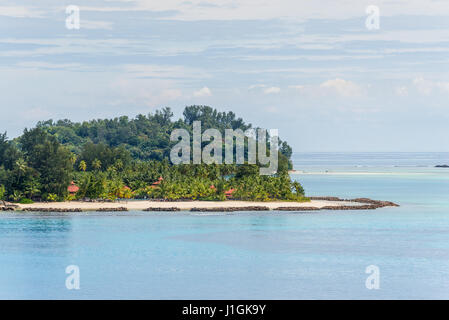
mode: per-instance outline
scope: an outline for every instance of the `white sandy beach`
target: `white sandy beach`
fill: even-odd
[[[141,200],[132,200],[128,201],[119,201],[112,203],[104,202],[78,202],[80,201],[44,203],[24,204],[19,205],[20,209],[31,208],[44,208],[67,209],[73,209],[77,208],[88,211],[90,210],[94,211],[103,208],[117,208],[124,207],[130,210],[134,210],[136,211],[151,208],[178,208],[181,210],[186,211],[195,208],[216,208],[237,207],[260,206],[264,206],[273,209],[280,207],[308,207],[321,208],[325,206],[336,206],[349,205],[347,206],[357,205],[357,203],[345,201],[312,200],[309,202],[291,202],[287,201],[265,202],[239,201],[194,201],[172,202],[165,202]]]

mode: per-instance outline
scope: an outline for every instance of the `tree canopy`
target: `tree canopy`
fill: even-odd
[[[170,108],[164,108],[148,115],[139,115],[132,119],[125,116],[112,119],[99,119],[77,123],[66,119],[57,121],[49,120],[39,122],[35,128],[25,129],[23,135],[11,141],[7,137],[6,133],[0,135],[0,199],[19,201],[24,199],[47,200],[68,200],[78,198],[93,198],[114,199],[118,197],[178,199],[211,199],[222,200],[226,199],[225,190],[234,190],[233,197],[250,200],[267,200],[272,199],[297,200],[304,199],[304,191],[300,184],[292,182],[287,172],[291,167],[291,147],[284,141],[279,141],[279,165],[277,174],[273,176],[259,176],[258,171],[259,166],[247,164],[197,165],[192,164],[174,165],[169,162],[170,150],[176,142],[170,141],[170,135],[174,128],[183,128],[192,133],[192,125],[194,121],[201,121],[202,131],[213,127],[223,133],[225,129],[240,129],[244,131],[253,127],[231,112],[220,112],[208,106],[190,106],[185,108],[182,119],[174,121]],[[73,180],[79,187],[77,194],[70,194],[67,188]]]

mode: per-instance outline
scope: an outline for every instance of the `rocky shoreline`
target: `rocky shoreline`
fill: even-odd
[[[385,207],[399,207],[399,205],[391,201],[387,201],[375,200],[367,198],[343,199],[336,197],[308,197],[312,200],[324,200],[331,201],[348,202],[361,203],[361,205],[347,206],[348,205],[334,206],[326,206],[321,208],[321,210],[370,210]]]
[[[294,207],[284,206],[278,207],[273,209],[273,211],[309,211],[332,210],[373,210],[378,208],[387,207],[399,207],[399,205],[395,203],[388,201],[384,201],[374,200],[366,198],[348,199],[342,199],[334,197],[311,197],[311,200],[322,200],[333,201],[352,202],[361,203],[361,205],[349,205],[329,206],[325,206],[320,208],[316,207]],[[247,211],[267,211],[272,210],[268,207],[254,206],[250,206],[248,207],[238,207],[216,208],[193,208],[189,211],[202,212],[224,212]]]
[[[15,210],[20,207],[18,205],[3,201],[0,201],[0,211],[15,211]]]
[[[264,205],[259,205],[247,206],[243,205],[237,206],[233,206],[230,200],[229,205],[221,206],[221,203],[207,207],[207,206],[178,207],[174,206],[170,207],[148,207],[144,209],[129,208],[125,206],[115,207],[86,208],[74,207],[65,208],[57,207],[22,207],[18,205],[2,201],[0,201],[0,211],[45,212],[70,213],[73,212],[125,212],[135,210],[150,212],[176,212],[180,211],[201,212],[227,212],[250,211],[282,211],[301,212],[308,211],[337,210],[372,210],[385,207],[398,207],[399,205],[390,201],[373,200],[368,198],[344,199],[336,197],[308,197],[313,201],[326,201],[330,203],[329,205],[313,206],[288,206],[286,201],[284,206],[275,206],[272,202],[270,206]],[[342,205],[337,203],[342,201]]]
[[[181,211],[181,209],[176,207],[171,207],[167,208],[161,207],[152,207],[154,208],[149,208],[142,210],[148,212],[152,211],[161,212],[172,212]]]
[[[116,208],[101,208],[95,211],[102,212],[122,212],[129,211],[128,208],[124,207],[120,207]]]
[[[270,209],[269,207],[263,206],[249,206],[247,207],[222,207],[202,208],[198,208],[196,207],[189,210],[192,212],[225,212],[246,211],[269,211]]]
[[[83,212],[83,210],[79,208],[63,208],[65,209],[57,208],[25,208],[16,211],[35,212],[51,212],[64,213],[79,212]]]

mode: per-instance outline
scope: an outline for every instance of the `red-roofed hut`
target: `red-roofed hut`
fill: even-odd
[[[158,187],[158,186],[163,180],[162,176],[161,178],[160,176],[157,181],[153,183],[152,183],[151,187],[154,188]]]
[[[79,190],[79,188],[74,182],[73,180],[70,185],[69,185],[67,189],[69,193],[73,195],[77,193]]]
[[[232,197],[232,195],[235,190],[235,189],[232,188],[226,191],[225,192],[225,196],[228,198]]]

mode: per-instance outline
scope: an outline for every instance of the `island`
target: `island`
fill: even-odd
[[[231,162],[219,161],[208,163],[185,162],[178,164],[172,162],[173,150],[177,143],[173,137],[174,130],[185,130],[190,143],[190,132],[195,136],[195,124],[201,123],[202,130],[218,133],[212,141],[200,140],[199,147],[204,147],[202,154],[211,155],[207,146],[214,145],[213,155],[221,153],[221,149],[228,151],[222,134],[230,130],[242,132],[251,131],[253,127],[231,112],[221,112],[208,106],[189,106],[184,109],[183,119],[172,120],[173,114],[169,108],[158,110],[153,114],[139,115],[132,119],[125,116],[112,119],[100,119],[76,123],[66,119],[57,121],[49,120],[39,122],[34,128],[26,129],[20,137],[8,141],[6,132],[0,136],[0,211],[16,210],[23,211],[52,212],[112,211],[142,210],[147,211],[266,211],[270,210],[289,211],[340,210],[372,209],[397,205],[389,202],[366,199],[341,199],[329,197],[307,197],[301,184],[290,177],[292,149],[285,140],[271,140],[269,134],[258,130],[258,138],[252,140],[251,135],[245,136],[238,145],[238,137],[231,137],[231,152],[244,149],[243,162],[238,163],[236,155],[231,154]],[[260,174],[269,165],[259,157],[265,153],[276,158],[276,171],[269,174]],[[257,162],[253,161],[249,153],[256,140],[258,151],[262,148],[267,152],[258,152]],[[268,138],[261,146],[260,142],[260,132]],[[278,144],[275,149],[271,146],[274,141]],[[191,156],[189,147],[187,156]]]

